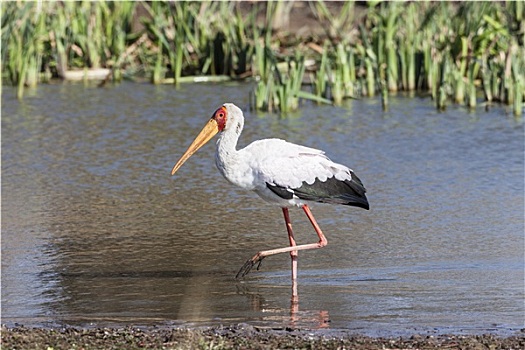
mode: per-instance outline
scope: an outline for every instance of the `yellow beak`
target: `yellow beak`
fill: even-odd
[[[214,136],[219,132],[218,124],[214,119],[210,119],[192,143],[185,152],[180,159],[174,166],[171,172],[171,175],[174,175],[177,170],[182,166],[185,161],[189,158],[199,149],[205,144]]]

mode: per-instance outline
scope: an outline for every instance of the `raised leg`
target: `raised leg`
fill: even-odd
[[[302,208],[309,219],[317,234],[320,240],[316,243],[300,245],[295,245],[288,247],[281,248],[263,251],[258,252],[257,254],[247,261],[239,271],[236,276],[236,278],[243,277],[248,274],[255,264],[259,264],[257,268],[259,267],[260,263],[265,257],[281,253],[290,252],[296,252],[300,250],[317,249],[326,246],[328,242],[314,218],[308,206],[304,205]],[[287,223],[287,229],[289,226],[291,231],[291,224],[289,225],[289,217]],[[287,214],[285,214],[285,219],[286,221]],[[291,237],[293,238],[293,233]],[[293,270],[293,264],[292,267]]]
[[[322,231],[316,221],[308,206],[304,205],[302,208],[309,219],[317,234],[319,238],[318,247],[319,248],[326,246],[328,242]]]

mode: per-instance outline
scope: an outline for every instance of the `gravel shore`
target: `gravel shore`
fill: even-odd
[[[500,337],[488,334],[482,335],[414,335],[407,337],[371,337],[352,334],[345,331],[313,331],[290,329],[277,329],[254,327],[247,324],[226,327],[188,328],[136,328],[132,327],[122,328],[58,328],[54,329],[1,326],[2,349],[45,349],[49,350],[62,349],[224,349],[481,349],[525,349],[525,333],[507,337]]]

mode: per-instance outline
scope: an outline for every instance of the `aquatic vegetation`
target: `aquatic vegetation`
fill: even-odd
[[[17,95],[20,99],[23,95],[24,85],[35,86],[37,83],[41,65],[44,57],[45,23],[46,17],[41,9],[34,9],[35,5],[31,3],[17,4],[16,11],[9,11],[3,8],[8,6],[2,4],[2,60],[3,64],[2,75],[6,75],[17,88]]]
[[[22,98],[25,87],[33,87],[54,77],[68,79],[68,72],[77,70],[86,74],[92,70],[108,70],[102,76],[104,80],[148,79],[154,83],[180,83],[199,80],[254,79],[256,83],[253,90],[254,108],[261,110],[284,111],[299,108],[301,98],[324,103],[342,104],[345,99],[380,95],[386,109],[390,93],[416,90],[429,94],[439,110],[452,103],[461,104],[474,108],[483,100],[487,103],[503,103],[511,105],[516,115],[521,115],[524,97],[525,35],[525,6],[523,1],[495,2],[412,2],[406,3],[371,1],[365,5],[352,2],[341,3],[335,12],[332,5],[322,1],[308,2],[308,7],[324,32],[316,37],[297,38],[272,30],[283,25],[293,6],[283,1],[247,4],[217,1],[151,2],[140,1],[98,2],[19,2],[2,2],[2,79],[17,86],[17,95]]]
[[[286,58],[285,64],[279,64],[275,56],[269,49],[265,51],[266,58],[269,63],[267,67],[268,72],[265,75],[265,79],[259,78],[256,85],[254,93],[255,105],[257,110],[276,111],[284,113],[296,110],[299,106],[299,99],[312,100],[321,103],[331,103],[331,101],[313,93],[302,90],[302,84],[304,79],[305,69],[305,57],[298,53],[295,56]]]

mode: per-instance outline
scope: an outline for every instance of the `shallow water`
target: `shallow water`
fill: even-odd
[[[524,126],[501,107],[473,112],[455,106],[439,114],[428,99],[392,97],[390,112],[383,113],[377,100],[353,100],[343,108],[309,105],[287,118],[246,112],[249,85],[184,85],[180,88],[125,83],[114,87],[98,88],[64,84],[41,86],[19,103],[12,88],[3,87],[2,110],[2,323],[41,326],[68,325],[212,325],[244,322],[260,326],[347,329],[366,334],[410,333],[416,331],[513,333],[524,326]],[[277,137],[325,150],[332,159],[352,167],[367,187],[371,210],[318,204],[312,210],[329,241],[327,248],[299,253],[299,307],[290,308],[289,255],[266,258],[260,268],[239,282],[233,278],[240,266],[258,250],[287,246],[287,237],[281,210],[227,183],[215,169],[213,142],[201,149],[171,178],[168,172],[219,104],[226,101],[235,102],[245,110],[246,122],[240,145],[264,137]],[[298,243],[313,243],[317,238],[301,210],[290,211]]]

